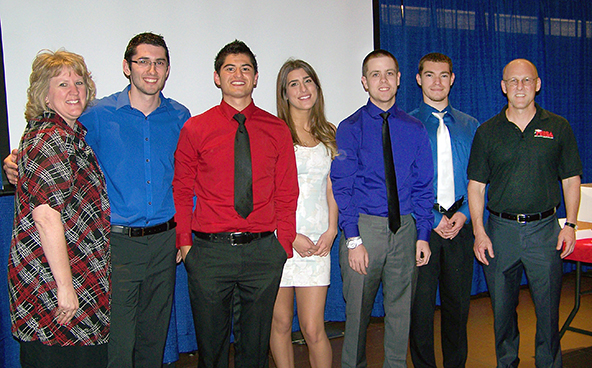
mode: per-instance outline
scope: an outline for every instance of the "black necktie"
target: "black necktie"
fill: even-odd
[[[390,113],[386,112],[380,114],[383,119],[382,132],[383,153],[384,159],[388,206],[388,213],[389,229],[394,233],[396,233],[400,226],[400,212],[398,194],[393,156],[388,120]]]
[[[239,124],[235,137],[234,156],[235,169],[234,174],[234,205],[235,209],[240,216],[246,219],[253,209],[252,167],[251,162],[251,157],[249,137],[245,124],[246,117],[243,114],[239,113],[233,117]]]

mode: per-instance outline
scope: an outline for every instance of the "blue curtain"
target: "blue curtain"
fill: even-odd
[[[390,51],[398,58],[402,75],[401,84],[397,97],[397,104],[406,111],[414,110],[421,100],[421,91],[415,80],[419,59],[428,52],[441,52],[451,57],[456,78],[451,94],[451,104],[483,122],[497,114],[507,102],[500,87],[503,66],[515,58],[526,58],[536,65],[542,81],[542,89],[535,100],[543,107],[568,119],[575,133],[584,168],[583,182],[590,182],[592,178],[592,143],[590,139],[592,112],[592,2],[576,0],[500,1],[466,0],[379,0],[380,46]]]

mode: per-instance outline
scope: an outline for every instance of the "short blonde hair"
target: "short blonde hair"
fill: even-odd
[[[85,107],[95,98],[96,92],[96,87],[94,82],[82,56],[62,49],[54,52],[49,50],[41,50],[34,59],[32,67],[32,72],[29,79],[31,84],[27,90],[28,100],[26,106],[25,117],[28,121],[41,115],[45,111],[49,111],[46,100],[49,90],[49,83],[52,78],[59,75],[64,68],[70,68],[77,74],[83,77],[86,89],[86,98]]]

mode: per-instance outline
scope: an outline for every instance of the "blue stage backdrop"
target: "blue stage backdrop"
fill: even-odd
[[[499,112],[506,102],[500,86],[503,67],[514,58],[526,58],[536,65],[542,81],[542,89],[535,100],[543,107],[568,119],[575,133],[584,167],[583,183],[592,180],[592,144],[590,140],[592,111],[590,88],[592,79],[592,2],[571,0],[507,1],[455,0],[375,0],[375,6],[380,10],[377,27],[380,46],[392,52],[398,59],[402,76],[396,103],[404,110],[410,111],[417,107],[421,99],[421,91],[415,80],[419,58],[430,52],[441,52],[451,57],[456,78],[451,94],[451,104],[484,122]]]

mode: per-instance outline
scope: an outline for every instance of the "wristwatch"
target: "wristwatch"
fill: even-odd
[[[569,222],[566,221],[564,225],[564,226],[568,226],[574,228],[572,229],[577,230],[577,224]]]
[[[356,248],[363,243],[362,240],[363,239],[359,236],[355,237],[353,237],[347,238],[346,243],[347,248],[350,249],[354,249]]]

